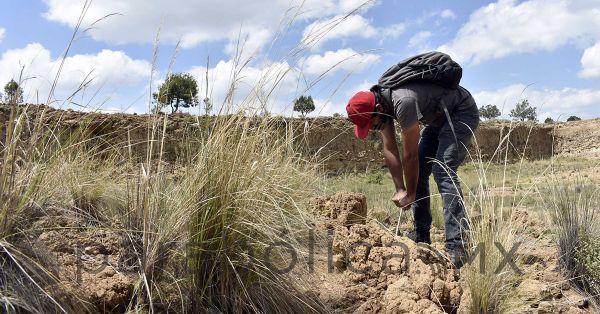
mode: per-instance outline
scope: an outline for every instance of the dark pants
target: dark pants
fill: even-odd
[[[432,221],[430,199],[429,178],[432,173],[442,198],[445,226],[446,247],[452,249],[463,244],[462,240],[466,233],[468,226],[465,216],[465,209],[462,200],[462,193],[457,175],[458,168],[464,160],[467,154],[467,148],[471,141],[473,134],[479,123],[478,108],[474,105],[471,109],[450,113],[450,117],[454,127],[454,133],[447,120],[441,127],[427,126],[422,129],[419,144],[419,175],[416,194],[416,202],[413,206],[416,233],[418,237],[428,237]]]

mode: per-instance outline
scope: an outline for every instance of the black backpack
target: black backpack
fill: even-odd
[[[447,88],[454,89],[458,88],[462,75],[462,70],[461,66],[450,58],[450,56],[444,53],[434,51],[412,56],[394,65],[384,72],[377,84],[370,89],[375,95],[377,103],[382,103],[390,115],[392,114],[393,104],[391,95],[392,89],[397,88],[408,82],[419,81],[427,81]],[[450,115],[446,107],[442,106],[445,115],[449,122],[453,133],[454,133],[454,127],[450,118]]]
[[[462,70],[461,66],[444,53],[434,51],[413,56],[401,61],[394,65],[384,72],[377,84],[369,89],[376,95],[378,103],[382,103],[391,109],[392,107],[391,90],[400,86],[408,82],[419,81],[426,81],[448,88],[454,89],[458,88],[462,75]]]
[[[446,54],[434,51],[421,54],[408,58],[391,67],[385,71],[379,80],[378,85],[382,88],[395,88],[410,81],[426,81],[440,85],[444,87],[453,89],[458,88],[462,75],[462,69],[460,65],[454,61]]]

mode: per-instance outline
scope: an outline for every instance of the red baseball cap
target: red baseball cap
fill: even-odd
[[[355,124],[355,136],[360,139],[364,139],[368,134],[371,124],[371,118],[375,108],[376,103],[375,96],[371,91],[361,91],[352,96],[348,103],[346,108],[349,119]]]

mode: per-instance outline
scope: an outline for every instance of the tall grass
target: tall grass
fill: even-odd
[[[19,241],[22,225],[28,220],[31,213],[45,201],[47,194],[42,183],[49,175],[47,164],[43,161],[44,155],[35,141],[27,140],[39,136],[31,133],[31,127],[28,115],[28,107],[20,107],[14,102],[9,105],[10,112],[1,142],[0,160],[0,306],[6,312],[11,313],[24,311],[34,313],[61,312],[71,312],[78,308],[83,312],[87,312],[87,307],[81,304],[75,295],[68,297],[55,292],[62,291],[61,285],[52,273],[44,266],[47,261],[42,257],[34,257],[29,247],[25,246],[23,241]]]
[[[561,270],[569,280],[572,285],[589,296],[590,300],[596,307],[600,306],[600,235],[598,231],[600,227],[599,207],[598,188],[594,186],[579,184],[557,184],[551,184],[547,190],[541,192],[548,196],[542,201],[543,209],[549,212],[552,221],[557,228],[559,255],[558,263]]]
[[[179,303],[175,308],[179,311],[198,311],[208,308],[223,312],[320,312],[323,307],[302,295],[301,281],[292,282],[285,274],[281,275],[273,265],[287,265],[291,258],[285,251],[267,249],[274,243],[285,241],[301,255],[306,245],[298,240],[305,237],[311,224],[304,203],[309,197],[316,174],[314,164],[303,159],[296,151],[296,134],[281,120],[234,114],[215,118],[203,132],[203,137],[187,147],[183,172],[174,173],[164,166],[163,156],[167,117],[149,116],[148,127],[157,122],[158,141],[150,153],[158,158],[139,164],[136,158],[123,160],[79,135],[66,137],[68,141],[53,145],[55,151],[33,161],[14,158],[28,141],[22,141],[9,128],[7,146],[3,151],[2,168],[3,200],[0,214],[2,225],[2,247],[8,252],[12,247],[7,237],[15,232],[16,217],[26,217],[27,207],[34,204],[43,207],[47,201],[70,206],[95,222],[119,220],[130,241],[128,245],[136,258],[131,262],[140,275],[130,306],[131,310],[158,311],[169,298],[167,286],[177,286]],[[75,306],[71,301],[59,300],[46,289],[60,283],[37,261],[16,249],[4,262],[19,255],[32,266],[21,274],[31,282],[18,289],[8,284],[18,279],[6,277],[13,273],[3,272],[5,279],[0,283],[9,306],[53,312]],[[14,115],[11,125],[18,126],[24,115]],[[13,263],[2,268],[6,271],[22,264]],[[93,228],[111,228],[107,225],[95,223]],[[40,306],[40,300],[46,300],[49,306]],[[36,287],[45,293],[32,292],[32,287]],[[30,295],[41,295],[41,298],[26,298]],[[27,292],[14,296],[19,289]],[[299,264],[294,273],[301,271]]]
[[[304,210],[314,176],[313,168],[290,149],[287,136],[276,129],[276,125],[268,119],[253,120],[237,116],[217,122],[211,135],[203,145],[193,169],[194,176],[190,178],[196,197],[195,209],[190,225],[189,265],[191,272],[195,307],[214,307],[226,312],[255,312],[262,313],[276,311],[283,313],[314,311],[285,280],[269,262],[273,263],[279,259],[276,254],[270,257],[264,256],[268,247],[278,242],[284,242],[301,251],[303,245],[297,241],[298,232],[307,232],[309,219]],[[289,259],[281,262],[288,266]]]
[[[473,136],[474,153],[471,157],[478,182],[474,187],[467,186],[466,194],[462,201],[464,202],[468,213],[468,221],[469,229],[467,234],[468,252],[471,263],[461,269],[461,276],[466,284],[471,300],[469,312],[474,314],[479,313],[510,313],[515,305],[512,298],[518,278],[518,274],[514,273],[509,266],[500,271],[498,267],[505,257],[503,253],[497,248],[498,243],[508,252],[516,242],[516,231],[512,221],[512,203],[505,203],[503,198],[492,194],[489,189],[491,185],[488,176],[488,170],[492,162],[484,162],[475,136]],[[504,157],[503,176],[506,177],[508,165],[508,151],[511,147],[510,138],[513,129],[511,124],[508,133],[502,137],[490,161],[504,150]],[[501,189],[503,195],[509,189],[503,179]],[[525,157],[525,148],[521,160],[522,163]],[[518,258],[518,254],[512,257],[513,261]]]

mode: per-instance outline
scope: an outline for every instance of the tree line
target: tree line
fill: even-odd
[[[175,113],[181,108],[188,108],[198,106],[200,103],[198,95],[199,91],[196,79],[190,73],[177,73],[173,74],[169,74],[164,82],[160,84],[156,93],[153,93],[153,101],[155,106],[153,112],[157,113],[167,108],[171,108],[171,113]],[[537,107],[532,106],[526,98],[517,103],[517,105],[510,111],[509,116],[514,119],[521,121],[537,121]],[[4,93],[0,93],[0,101],[7,103],[23,103],[23,90],[19,84],[12,79],[4,85]],[[304,117],[315,110],[314,99],[310,96],[302,95],[294,100],[293,106],[293,110],[300,113],[302,117]],[[501,110],[495,105],[490,104],[479,107],[479,112],[480,118],[487,120],[495,119],[501,116]],[[212,111],[213,105],[207,94],[203,101],[205,114],[208,115]],[[580,117],[572,115],[565,121],[580,121]],[[543,123],[554,123],[555,121],[548,116]]]
[[[521,121],[537,121],[537,107],[532,106],[526,98],[517,103],[517,105],[510,111],[509,116],[514,119]],[[495,119],[501,116],[501,112],[497,106],[489,104],[480,107],[479,112],[480,118],[487,120]],[[582,119],[574,115],[569,117],[566,121],[578,121]],[[548,117],[544,121],[544,123],[552,123],[556,122],[552,118]]]

